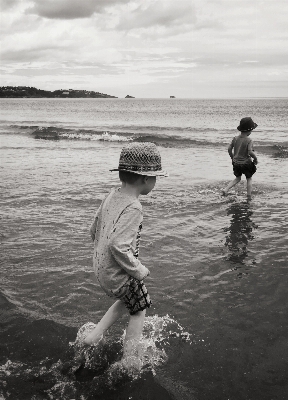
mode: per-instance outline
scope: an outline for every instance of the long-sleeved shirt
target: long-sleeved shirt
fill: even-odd
[[[139,243],[143,217],[141,204],[138,199],[133,198],[117,189],[113,189],[107,197],[103,201],[95,216],[93,223],[90,229],[90,233],[94,243],[93,265],[96,276],[101,286],[107,294],[112,295],[116,293],[128,280],[131,276],[139,280],[143,279],[149,274],[149,270],[138,260]]]

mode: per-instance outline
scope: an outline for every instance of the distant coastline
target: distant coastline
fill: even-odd
[[[0,89],[0,97],[9,98],[116,98],[118,97],[94,91],[80,90],[69,89],[67,90],[61,89],[53,91],[49,91],[38,89],[34,87],[18,86],[2,86]]]

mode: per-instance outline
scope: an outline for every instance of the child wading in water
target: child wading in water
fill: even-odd
[[[119,171],[119,177],[122,184],[120,188],[113,189],[103,201],[95,216],[90,232],[94,245],[93,265],[97,280],[106,294],[116,300],[99,322],[83,339],[83,344],[86,348],[98,344],[106,330],[128,311],[130,316],[124,343],[123,356],[130,353],[137,345],[142,333],[146,309],[150,307],[151,301],[143,281],[151,272],[139,261],[138,257],[140,237],[143,217],[141,204],[138,199],[139,195],[147,195],[154,188],[157,176],[168,176],[162,169],[160,153],[154,143],[133,143],[124,147],[120,155],[119,167],[110,171]]]
[[[253,129],[254,129],[258,126],[250,117],[246,117],[241,119],[240,124],[237,128],[242,133],[238,136],[235,136],[232,141],[228,148],[228,152],[232,160],[233,170],[234,174],[236,178],[228,184],[228,186],[222,191],[222,195],[226,195],[231,188],[240,182],[242,174],[246,175],[247,185],[247,195],[248,199],[251,199],[252,189],[252,175],[256,172],[257,158],[254,152],[252,140],[249,137]],[[253,162],[251,159],[252,156]]]

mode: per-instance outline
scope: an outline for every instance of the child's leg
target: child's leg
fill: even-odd
[[[146,308],[145,310],[139,311],[135,314],[134,315],[130,315],[130,319],[126,330],[126,333],[124,341],[124,348],[123,353],[124,357],[134,351],[135,347],[139,341],[141,337],[143,329],[144,321],[146,313]]]
[[[102,318],[97,325],[94,330],[93,330],[88,334],[84,340],[84,344],[90,345],[97,344],[106,330],[114,324],[123,314],[127,312],[125,305],[122,301],[118,300],[108,309],[108,310]]]
[[[231,181],[228,185],[222,192],[225,196],[230,189],[241,181],[241,176],[238,176],[240,177],[236,177],[233,181]]]
[[[252,193],[252,176],[251,178],[247,178],[247,196],[250,197],[251,197]]]

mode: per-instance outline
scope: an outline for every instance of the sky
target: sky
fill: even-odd
[[[288,0],[0,0],[0,86],[32,86],[43,90],[70,89],[92,90],[123,98],[128,94],[137,98],[166,98],[172,95],[178,98],[288,97]]]

